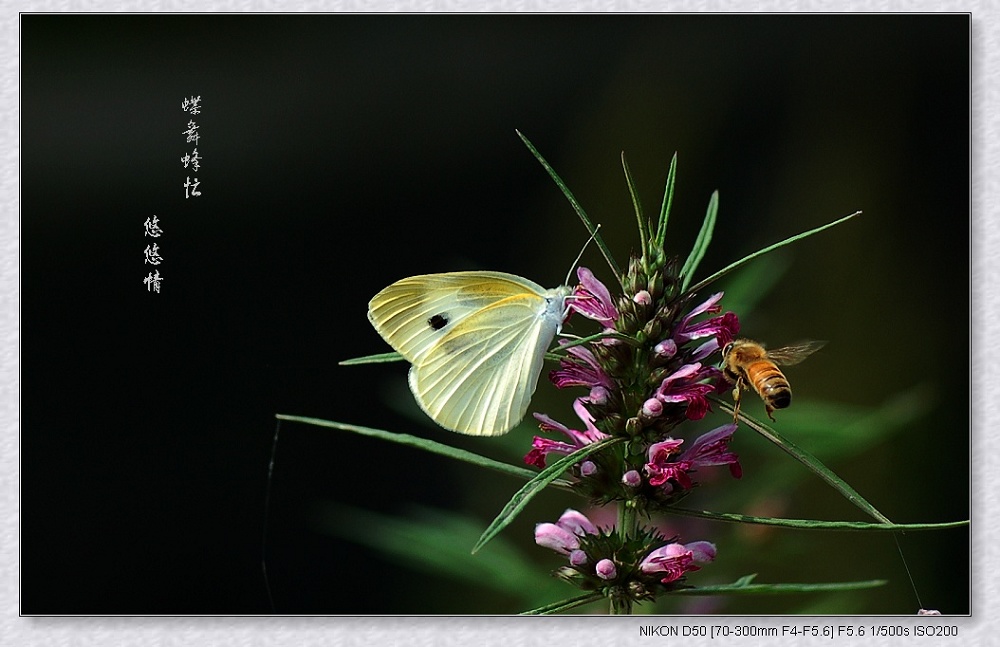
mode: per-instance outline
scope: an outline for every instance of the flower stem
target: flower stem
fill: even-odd
[[[619,533],[625,536],[634,536],[637,529],[638,516],[633,500],[625,500],[618,503],[618,523]]]
[[[638,514],[633,500],[624,500],[619,502],[618,507],[618,517],[617,524],[619,534],[623,537],[632,537],[637,535],[638,527]],[[626,592],[622,590],[622,595],[611,595],[610,615],[630,615],[632,608],[632,602],[627,596]]]
[[[610,615],[631,615],[631,603],[625,598],[612,595],[611,600]]]

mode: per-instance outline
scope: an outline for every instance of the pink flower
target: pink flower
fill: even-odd
[[[719,383],[723,377],[722,372],[713,367],[703,367],[700,363],[696,362],[692,364],[686,364],[662,381],[654,394],[657,399],[665,403],[687,403],[686,415],[688,419],[695,420],[701,419],[710,409],[706,395],[716,391]]]
[[[740,329],[738,317],[733,312],[728,312],[721,316],[708,319],[698,323],[690,323],[693,318],[704,313],[716,313],[721,311],[721,306],[717,305],[723,295],[722,291],[714,294],[707,300],[690,311],[675,328],[673,338],[679,346],[689,341],[711,336],[715,338],[714,348],[718,349],[724,346],[735,338]]]
[[[728,446],[737,427],[733,422],[717,428],[701,436],[680,456],[680,460],[689,462],[695,470],[700,467],[729,465],[731,475],[735,478],[742,478],[742,468],[738,461],[738,455],[730,450]]]
[[[696,541],[686,545],[678,543],[671,543],[656,549],[649,553],[640,563],[640,570],[647,574],[663,574],[661,581],[665,585],[682,578],[686,572],[700,570],[694,562],[706,563],[713,560],[716,555],[716,547],[712,543],[705,541]]]
[[[536,525],[535,532],[535,542],[540,546],[548,548],[565,555],[570,556],[571,561],[579,561],[583,564],[586,560],[586,554],[581,555],[579,538],[587,534],[598,534],[598,530],[586,516],[573,509],[567,509],[555,523],[541,523]]]
[[[732,476],[739,479],[742,475],[742,470],[736,453],[729,451],[728,444],[737,427],[731,422],[701,436],[685,451],[671,462],[670,458],[677,453],[683,440],[670,439],[651,445],[648,451],[648,463],[644,466],[651,486],[663,486],[669,493],[674,487],[668,481],[674,480],[682,489],[690,489],[694,483],[688,473],[702,467],[729,465]]]
[[[567,301],[569,308],[588,318],[599,322],[607,329],[614,327],[614,323],[618,318],[619,314],[607,287],[597,279],[589,269],[584,267],[579,267],[577,272],[580,283],[572,295]]]
[[[579,550],[579,540],[577,536],[564,528],[552,523],[541,523],[536,525],[535,532],[535,540],[537,545],[550,549],[565,555],[569,555],[574,551]]]
[[[648,462],[645,468],[651,486],[664,486],[669,492],[674,488],[667,482],[672,479],[678,483],[684,489],[689,489],[693,484],[687,473],[687,465],[677,462],[670,462],[669,457],[678,452],[683,440],[669,438],[665,440],[651,445],[648,451]]]
[[[605,374],[592,352],[582,345],[568,347],[566,351],[568,356],[560,360],[560,367],[551,371],[549,375],[550,379],[555,386],[560,389],[575,386],[584,386],[592,389],[599,387],[606,389],[613,387],[613,382],[609,376]],[[569,343],[563,340],[559,341],[563,344]]]
[[[609,437],[594,426],[592,417],[586,409],[581,398],[577,398],[574,402],[573,408],[584,423],[586,429],[582,431],[571,429],[544,414],[534,413],[534,417],[540,422],[540,430],[545,431],[558,431],[566,435],[573,443],[558,441],[543,437],[535,436],[532,443],[532,450],[523,458],[526,464],[542,468],[546,467],[546,459],[548,454],[553,453],[568,455],[587,445]]]

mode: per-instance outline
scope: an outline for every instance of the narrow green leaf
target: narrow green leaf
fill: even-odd
[[[539,475],[536,471],[523,467],[508,464],[464,450],[426,439],[406,434],[395,433],[383,430],[314,418],[281,414],[277,414],[276,419],[342,430],[417,448],[426,451],[451,458],[523,479],[532,479]],[[553,484],[562,487],[568,487],[568,482],[558,481]]]
[[[642,254],[645,259],[648,248],[648,224],[645,219],[642,207],[630,169],[623,150],[621,155],[621,159],[627,185],[633,205],[636,216],[640,239]]]
[[[686,291],[696,269],[704,256],[712,237],[717,215],[719,196],[716,190],[711,196],[704,220],[693,247],[681,270],[682,291]]]
[[[511,523],[514,519],[533,497],[541,491],[572,465],[579,462],[589,455],[625,440],[623,437],[614,437],[587,445],[547,467],[539,473],[516,493],[484,532],[472,550],[473,554],[479,550],[504,528]]]
[[[861,214],[861,210],[856,212],[828,224],[802,233],[791,237],[774,244],[747,256],[733,263],[698,283],[694,287],[690,288],[690,292],[698,292],[723,276],[762,255],[801,239],[815,234],[840,224]]]
[[[765,584],[743,584],[739,582],[726,585],[713,585],[679,589],[670,593],[672,595],[686,595],[703,596],[708,595],[787,594],[854,590],[865,589],[883,586],[889,582],[883,579],[822,583],[787,583]]]
[[[807,451],[798,447],[793,443],[768,426],[740,412],[739,418],[759,434],[773,443],[804,465],[833,487],[852,503],[874,518],[886,524],[893,523],[866,500],[848,484]],[[725,412],[733,413],[733,407],[724,401],[714,397],[710,398],[720,405]]]
[[[569,610],[576,607],[595,602],[602,599],[603,595],[599,592],[591,592],[572,598],[540,607],[529,611],[523,612],[518,615],[548,615]]]
[[[348,366],[375,363],[385,363],[405,360],[398,352],[391,352],[371,355],[339,361],[337,365]]]
[[[671,160],[666,182],[665,187],[664,196],[658,221],[655,241],[658,248],[662,249],[665,243],[665,239],[670,210],[671,210],[676,176],[677,154],[676,151]]]
[[[666,511],[674,514],[726,522],[745,523],[786,527],[790,528],[814,530],[857,531],[917,531],[950,529],[970,525],[968,520],[938,523],[909,523],[903,524],[839,521],[826,521],[806,519],[796,519],[761,517],[732,513],[723,513],[674,507],[670,507]]]
[[[621,270],[611,254],[607,245],[575,197],[551,166],[524,135],[519,131],[515,131],[519,137],[544,168],[563,193],[570,203],[594,240],[619,283],[623,281]]]

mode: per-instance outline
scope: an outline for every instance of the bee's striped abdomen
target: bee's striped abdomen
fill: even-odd
[[[786,378],[773,362],[765,360],[759,360],[749,364],[746,368],[747,381],[752,385],[770,409],[781,409],[789,406],[791,399],[791,392],[789,384]]]

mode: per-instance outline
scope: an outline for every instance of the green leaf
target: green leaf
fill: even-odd
[[[594,453],[625,440],[623,437],[614,437],[587,445],[544,469],[518,491],[484,532],[472,550],[473,554],[479,550],[504,528],[511,523],[514,519],[533,497],[540,492],[568,468]]]
[[[636,216],[643,256],[645,258],[647,251],[648,239],[649,235],[648,228],[648,224],[645,219],[642,207],[632,175],[623,150],[621,155],[621,159],[627,185],[633,205]]]
[[[759,434],[773,443],[804,465],[833,487],[852,503],[879,521],[888,524],[893,523],[866,500],[847,483],[828,468],[814,456],[805,450],[798,447],[793,443],[768,426],[740,412],[739,418]],[[733,413],[733,407],[720,399],[714,397],[710,398],[720,405],[725,412]]]
[[[621,270],[611,254],[608,247],[587,215],[572,193],[551,166],[524,135],[519,131],[515,132],[548,173],[570,203],[591,235],[620,284],[623,280]]]
[[[688,509],[676,507],[669,507],[665,511],[674,514],[726,522],[745,523],[803,529],[816,530],[855,531],[916,531],[949,529],[970,525],[967,520],[953,522],[933,523],[915,523],[901,524],[843,521],[826,521],[806,519],[796,519],[761,517],[732,513],[725,513]]]
[[[682,292],[686,290],[697,267],[704,256],[712,237],[717,215],[719,197],[717,191],[712,193],[703,223],[692,249],[681,270],[682,286]]]
[[[366,427],[313,418],[281,414],[276,414],[277,419],[323,427],[337,429],[413,447],[523,479],[533,479],[539,474],[533,470],[497,461],[478,454],[439,443],[428,439]],[[553,480],[555,485],[561,487],[569,487],[569,482]]]
[[[707,286],[720,278],[760,256],[780,248],[791,243],[815,234],[840,224],[861,214],[861,210],[854,213],[822,226],[791,237],[774,244],[747,256],[733,263],[698,283],[689,290],[692,292],[698,292]]]
[[[576,607],[595,602],[602,599],[603,595],[599,592],[592,592],[583,595],[547,605],[528,611],[522,613],[519,615],[548,615],[565,611]]]
[[[391,352],[371,355],[339,361],[338,364],[342,366],[348,366],[375,363],[385,363],[405,360],[398,352]]]
[[[744,584],[745,577],[735,583],[726,585],[713,585],[673,590],[670,595],[688,595],[701,596],[710,595],[785,594],[855,590],[873,588],[883,586],[889,581],[882,579],[843,582],[821,583],[786,583],[764,584]]]
[[[676,151],[671,160],[665,187],[664,195],[658,222],[655,241],[659,249],[662,249],[665,243],[666,230],[673,199],[676,175],[677,154]]]

